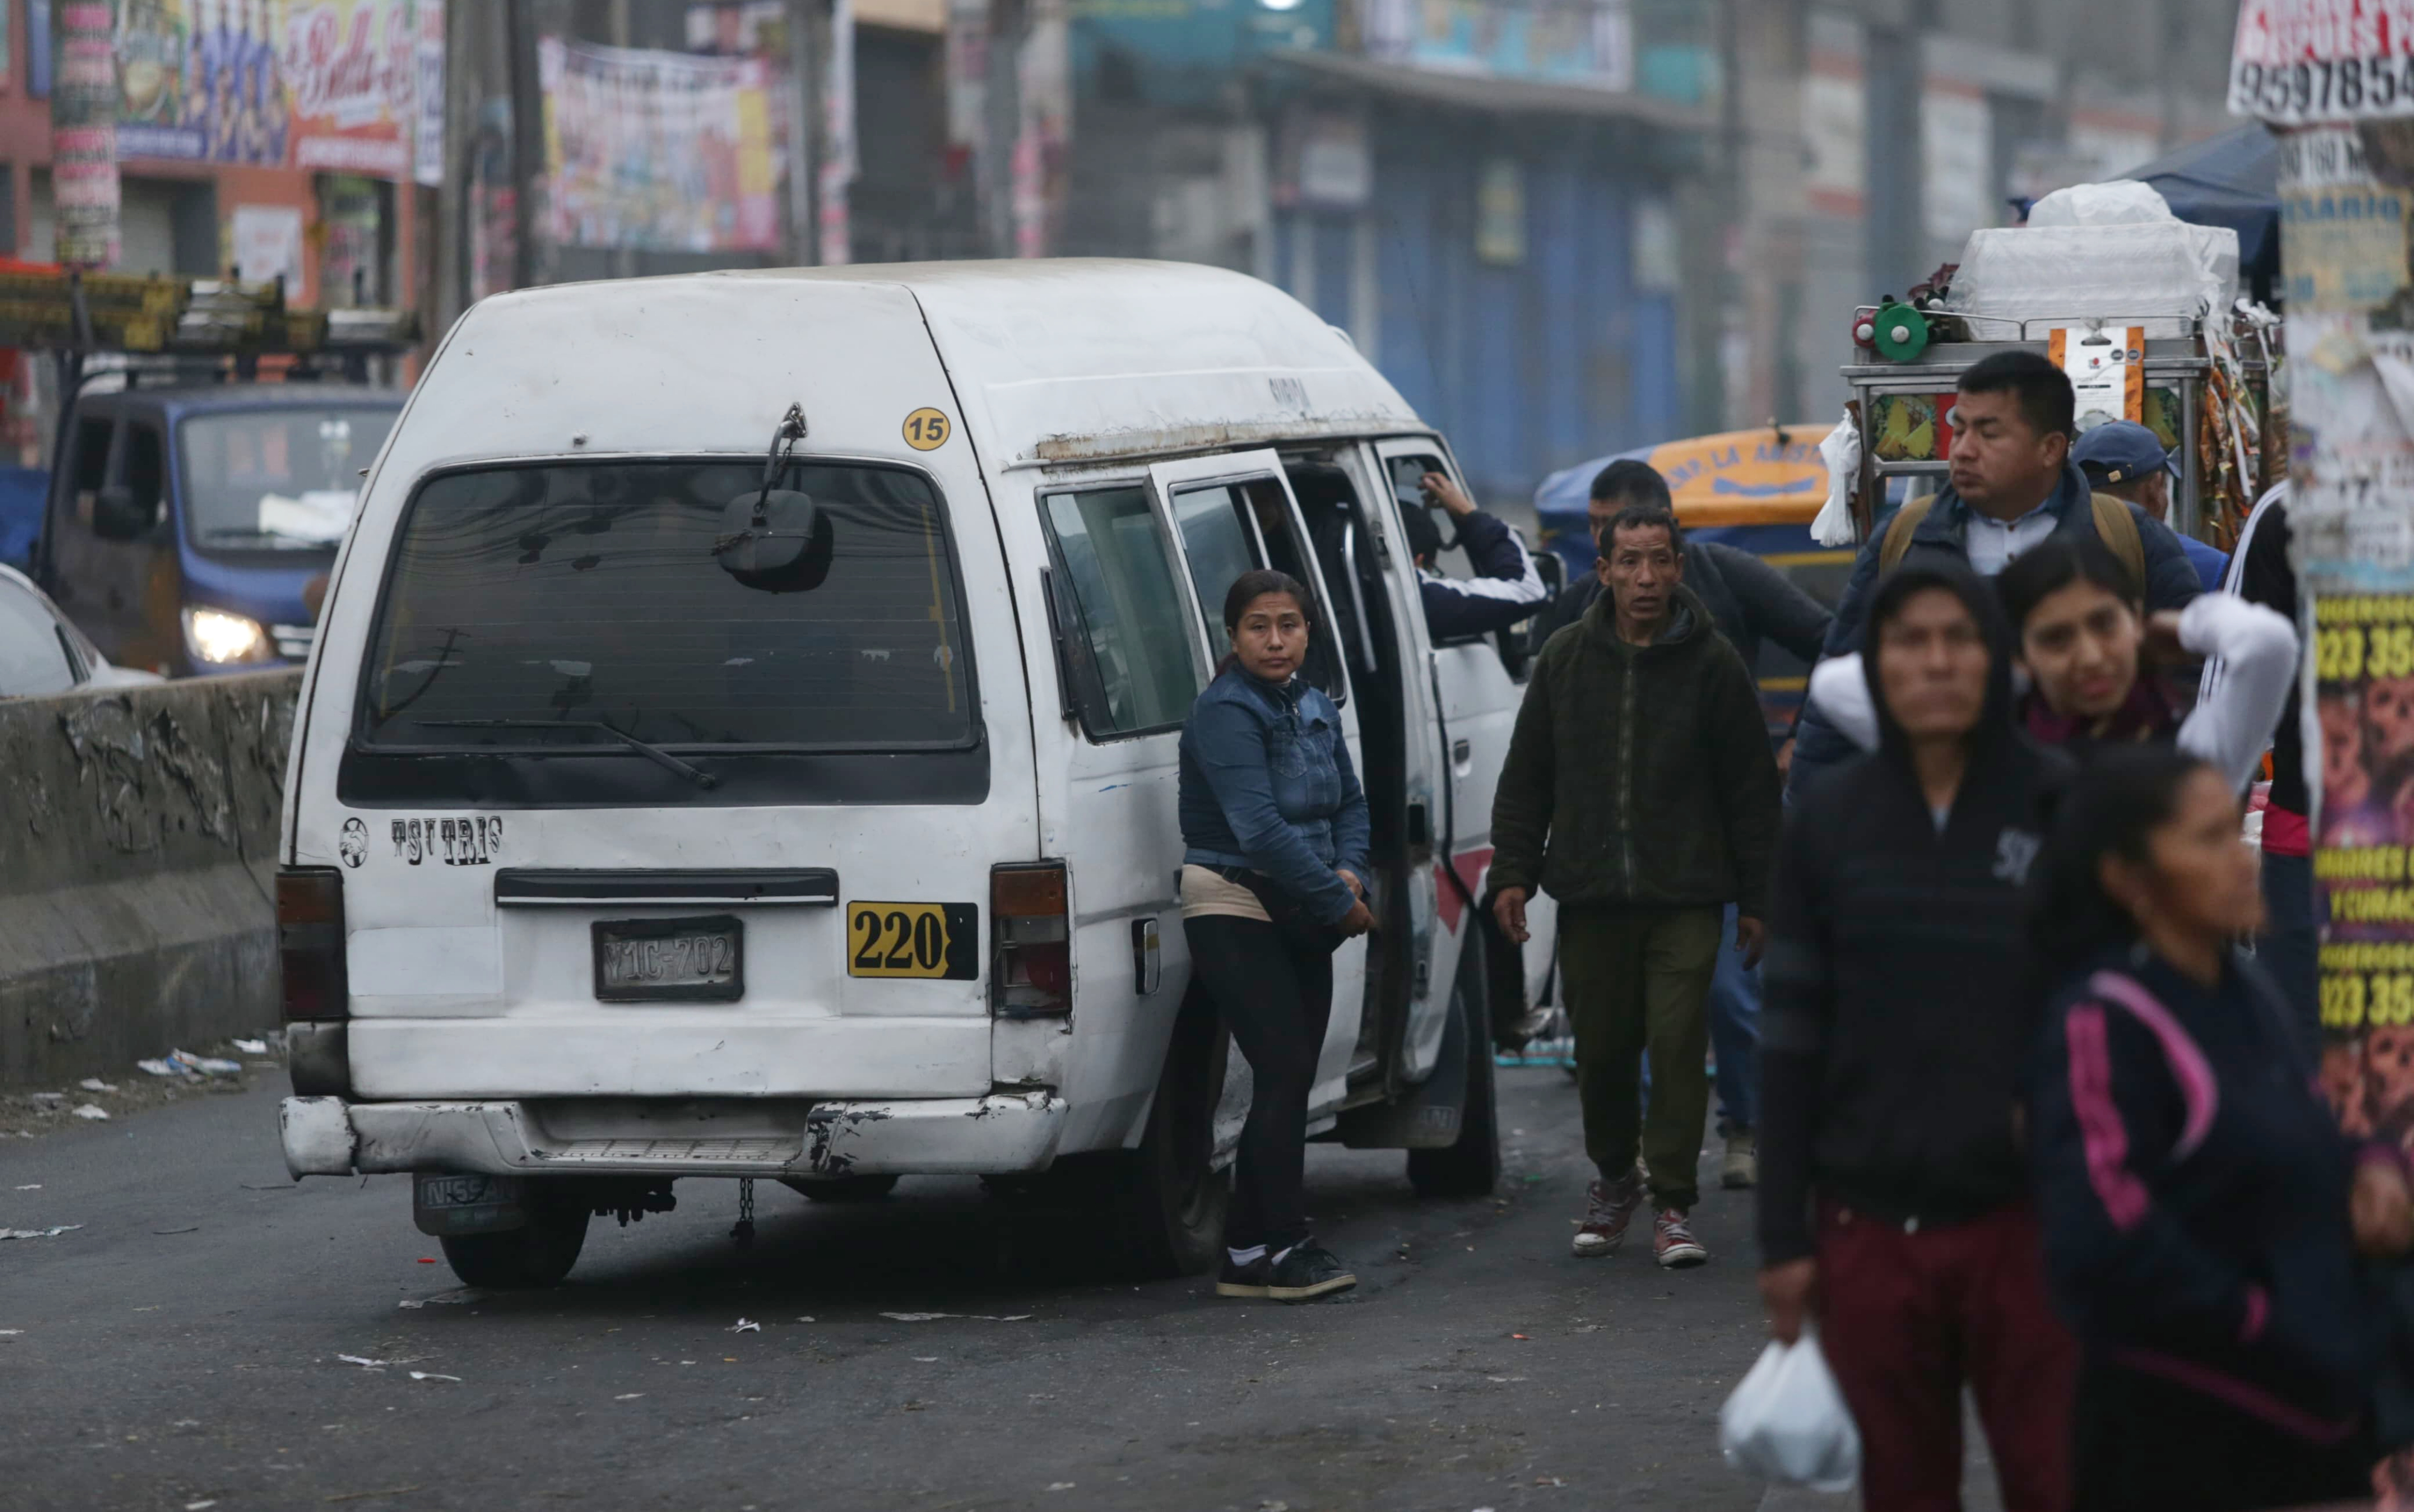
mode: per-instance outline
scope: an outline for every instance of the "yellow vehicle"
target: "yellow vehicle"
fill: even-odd
[[[1586,514],[1592,477],[1615,459],[1646,461],[1667,480],[1679,521],[1691,540],[1736,545],[1777,567],[1831,610],[1849,577],[1856,551],[1819,547],[1808,528],[1827,496],[1827,475],[1819,449],[1832,422],[1706,435],[1605,457],[1550,475],[1536,492],[1535,502],[1544,543],[1565,560],[1571,576],[1591,572],[1594,551]],[[1804,691],[1809,668],[1772,641],[1764,640],[1757,674],[1772,732],[1790,729]]]

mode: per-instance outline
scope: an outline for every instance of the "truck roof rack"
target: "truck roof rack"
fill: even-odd
[[[270,356],[348,358],[399,354],[417,345],[422,334],[415,311],[392,308],[313,309],[287,304],[283,278],[265,283],[80,271],[0,259],[0,347],[86,354],[105,352],[254,359]]]

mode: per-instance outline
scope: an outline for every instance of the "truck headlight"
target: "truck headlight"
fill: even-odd
[[[261,624],[248,617],[212,608],[187,606],[181,614],[187,650],[198,660],[214,664],[230,664],[263,659],[269,650],[269,640]]]

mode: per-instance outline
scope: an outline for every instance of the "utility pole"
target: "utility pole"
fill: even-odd
[[[1030,0],[990,0],[986,84],[981,142],[976,165],[982,230],[990,257],[1012,259],[1018,250],[1015,205],[1015,162],[1022,133],[1021,69],[1024,43],[1030,34]]]
[[[820,116],[821,96],[816,60],[820,55],[819,19],[822,7],[814,0],[784,0],[791,81],[789,110],[792,121],[787,169],[788,209],[787,253],[791,265],[805,266],[818,263],[817,192],[822,133]]]
[[[504,0],[511,107],[514,247],[513,268],[514,288],[529,288],[538,283],[540,274],[535,212],[536,188],[543,172],[544,134],[534,0]]]

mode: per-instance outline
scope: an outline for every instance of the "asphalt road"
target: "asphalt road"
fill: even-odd
[[[1715,1447],[1717,1406],[1760,1347],[1745,1195],[1711,1191],[1695,1219],[1714,1263],[1683,1275],[1659,1271],[1641,1230],[1617,1258],[1578,1262],[1566,1252],[1584,1181],[1572,1085],[1557,1070],[1503,1072],[1510,1170],[1496,1199],[1427,1204],[1412,1196],[1398,1154],[1313,1149],[1309,1190],[1319,1236],[1362,1276],[1355,1295],[1304,1307],[1215,1299],[1206,1280],[1131,1285],[1078,1225],[1012,1213],[967,1180],[913,1180],[874,1205],[823,1207],[765,1183],[754,1248],[734,1246],[735,1182],[682,1182],[678,1210],[623,1229],[600,1219],[570,1282],[551,1292],[461,1297],[435,1242],[415,1233],[404,1178],[288,1181],[275,1134],[279,1081],[0,1147],[0,1228],[84,1226],[0,1247],[0,1498],[8,1508],[515,1507],[1036,1509],[1393,1509],[1761,1508],[1762,1490],[1723,1468]],[[961,1314],[902,1323],[884,1312]]]

